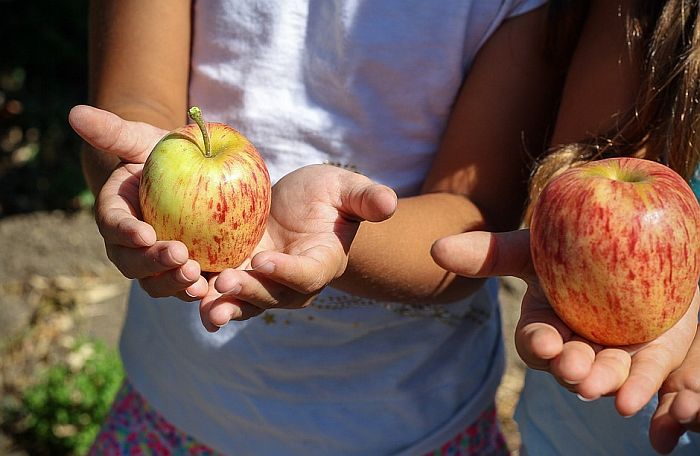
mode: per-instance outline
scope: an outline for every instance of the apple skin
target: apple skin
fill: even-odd
[[[207,128],[211,145],[211,157],[206,157],[203,134],[197,124],[189,124],[167,134],[158,142],[145,162],[139,188],[139,197],[143,220],[154,227],[158,240],[179,240],[187,246],[190,258],[199,262],[202,271],[215,272],[239,266],[252,252],[262,238],[270,212],[271,188],[268,170],[261,156],[245,136],[225,124],[209,122]]]
[[[546,297],[556,313],[569,328],[587,339],[607,346],[630,345],[653,340],[676,323],[688,309],[696,289],[700,273],[700,206],[689,185],[670,168],[652,161],[634,158],[612,158],[592,162],[566,171],[550,181],[535,204],[531,224],[531,250],[534,266]]]

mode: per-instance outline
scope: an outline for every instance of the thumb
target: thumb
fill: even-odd
[[[339,210],[350,218],[375,222],[379,222],[389,219],[394,213],[397,206],[397,195],[392,189],[384,185],[374,183],[362,176],[353,173],[341,182],[340,205]]]
[[[530,253],[529,230],[519,230],[510,232],[496,233],[481,231],[468,232],[439,239],[432,245],[431,254],[438,265],[447,270],[463,276],[470,277],[513,276],[529,282],[535,275]]]
[[[86,105],[79,105],[72,108],[68,116],[69,123],[76,133],[91,146],[96,149],[118,156],[123,162],[138,163],[143,163],[154,146],[167,131],[161,129],[146,123],[127,121],[113,113]]]

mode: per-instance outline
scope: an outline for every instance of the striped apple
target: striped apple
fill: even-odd
[[[567,170],[552,180],[544,189],[534,207],[531,225],[531,249],[533,262],[545,295],[558,316],[576,333],[592,341],[608,346],[636,344],[653,340],[676,323],[687,311],[697,286],[700,273],[700,207],[689,185],[674,170],[653,161],[633,158],[612,158],[593,162]]]
[[[271,200],[271,186],[268,170],[262,158],[252,143],[242,134],[225,124],[204,122],[199,108],[193,107],[187,112],[196,124],[189,124],[167,134],[157,143],[144,165],[140,183],[139,196],[143,220],[153,226],[159,240],[179,240],[187,246],[191,258],[199,262],[203,271],[216,272],[241,265],[261,240],[269,216]]]

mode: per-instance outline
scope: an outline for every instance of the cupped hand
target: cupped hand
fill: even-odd
[[[680,437],[687,431],[700,432],[700,333],[696,333],[695,339],[688,354],[679,368],[672,373],[663,384],[659,392],[659,404],[650,424],[650,439],[654,448],[661,453],[666,454],[671,452],[677,444]],[[698,300],[698,292],[694,299]]]
[[[605,395],[615,395],[617,411],[624,416],[631,416],[640,410],[657,392],[668,375],[680,365],[687,352],[696,330],[699,301],[696,296],[688,311],[678,323],[658,338],[645,344],[623,347],[605,347],[577,336],[558,317],[547,301],[535,273],[530,253],[529,229],[503,233],[473,232],[448,237],[437,241],[432,248],[433,257],[439,265],[450,271],[469,277],[514,276],[524,280],[528,286],[522,302],[521,313],[515,336],[516,348],[523,361],[531,368],[550,372],[562,386],[579,395],[582,400],[592,400]]]
[[[311,165],[296,170],[285,176],[273,186],[271,211],[265,235],[246,269],[226,269],[211,283],[210,292],[201,302],[200,313],[204,326],[211,332],[232,320],[243,320],[257,315],[270,308],[298,308],[306,306],[324,287],[344,272],[347,265],[350,246],[362,221],[380,222],[387,219],[395,212],[397,201],[395,193],[390,188],[375,183],[365,176],[330,165]]]
[[[145,123],[127,121],[107,111],[81,105],[75,107],[70,111],[68,120],[73,129],[94,149],[118,157],[120,161],[103,186],[95,201],[95,214],[97,225],[104,240],[107,256],[127,278],[137,279],[148,294],[154,297],[176,296],[187,301],[201,299],[207,292],[207,282],[201,275],[199,264],[189,259],[186,246],[179,241],[157,240],[155,230],[141,219],[138,191],[143,164],[150,152],[166,131]],[[99,161],[101,157],[95,156],[93,160]]]

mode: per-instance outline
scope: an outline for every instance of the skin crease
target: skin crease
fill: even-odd
[[[483,277],[509,275],[520,277],[528,283],[515,336],[517,352],[529,367],[550,372],[562,386],[590,400],[605,395],[615,395],[615,405],[620,415],[629,416],[639,411],[656,393],[670,373],[681,365],[696,332],[699,300],[697,290],[689,308],[681,320],[668,331],[652,342],[622,348],[604,347],[575,335],[555,314],[545,298],[534,271],[529,246],[529,230],[499,233],[473,232],[441,239],[433,245],[432,252],[436,261],[447,270],[468,277]],[[632,42],[629,50],[623,19],[631,1],[612,2],[601,0],[591,2],[591,9],[569,69],[555,128],[552,135],[552,144],[566,144],[600,131],[606,131],[615,124],[618,115],[633,104],[639,83],[638,68],[638,43]]]

